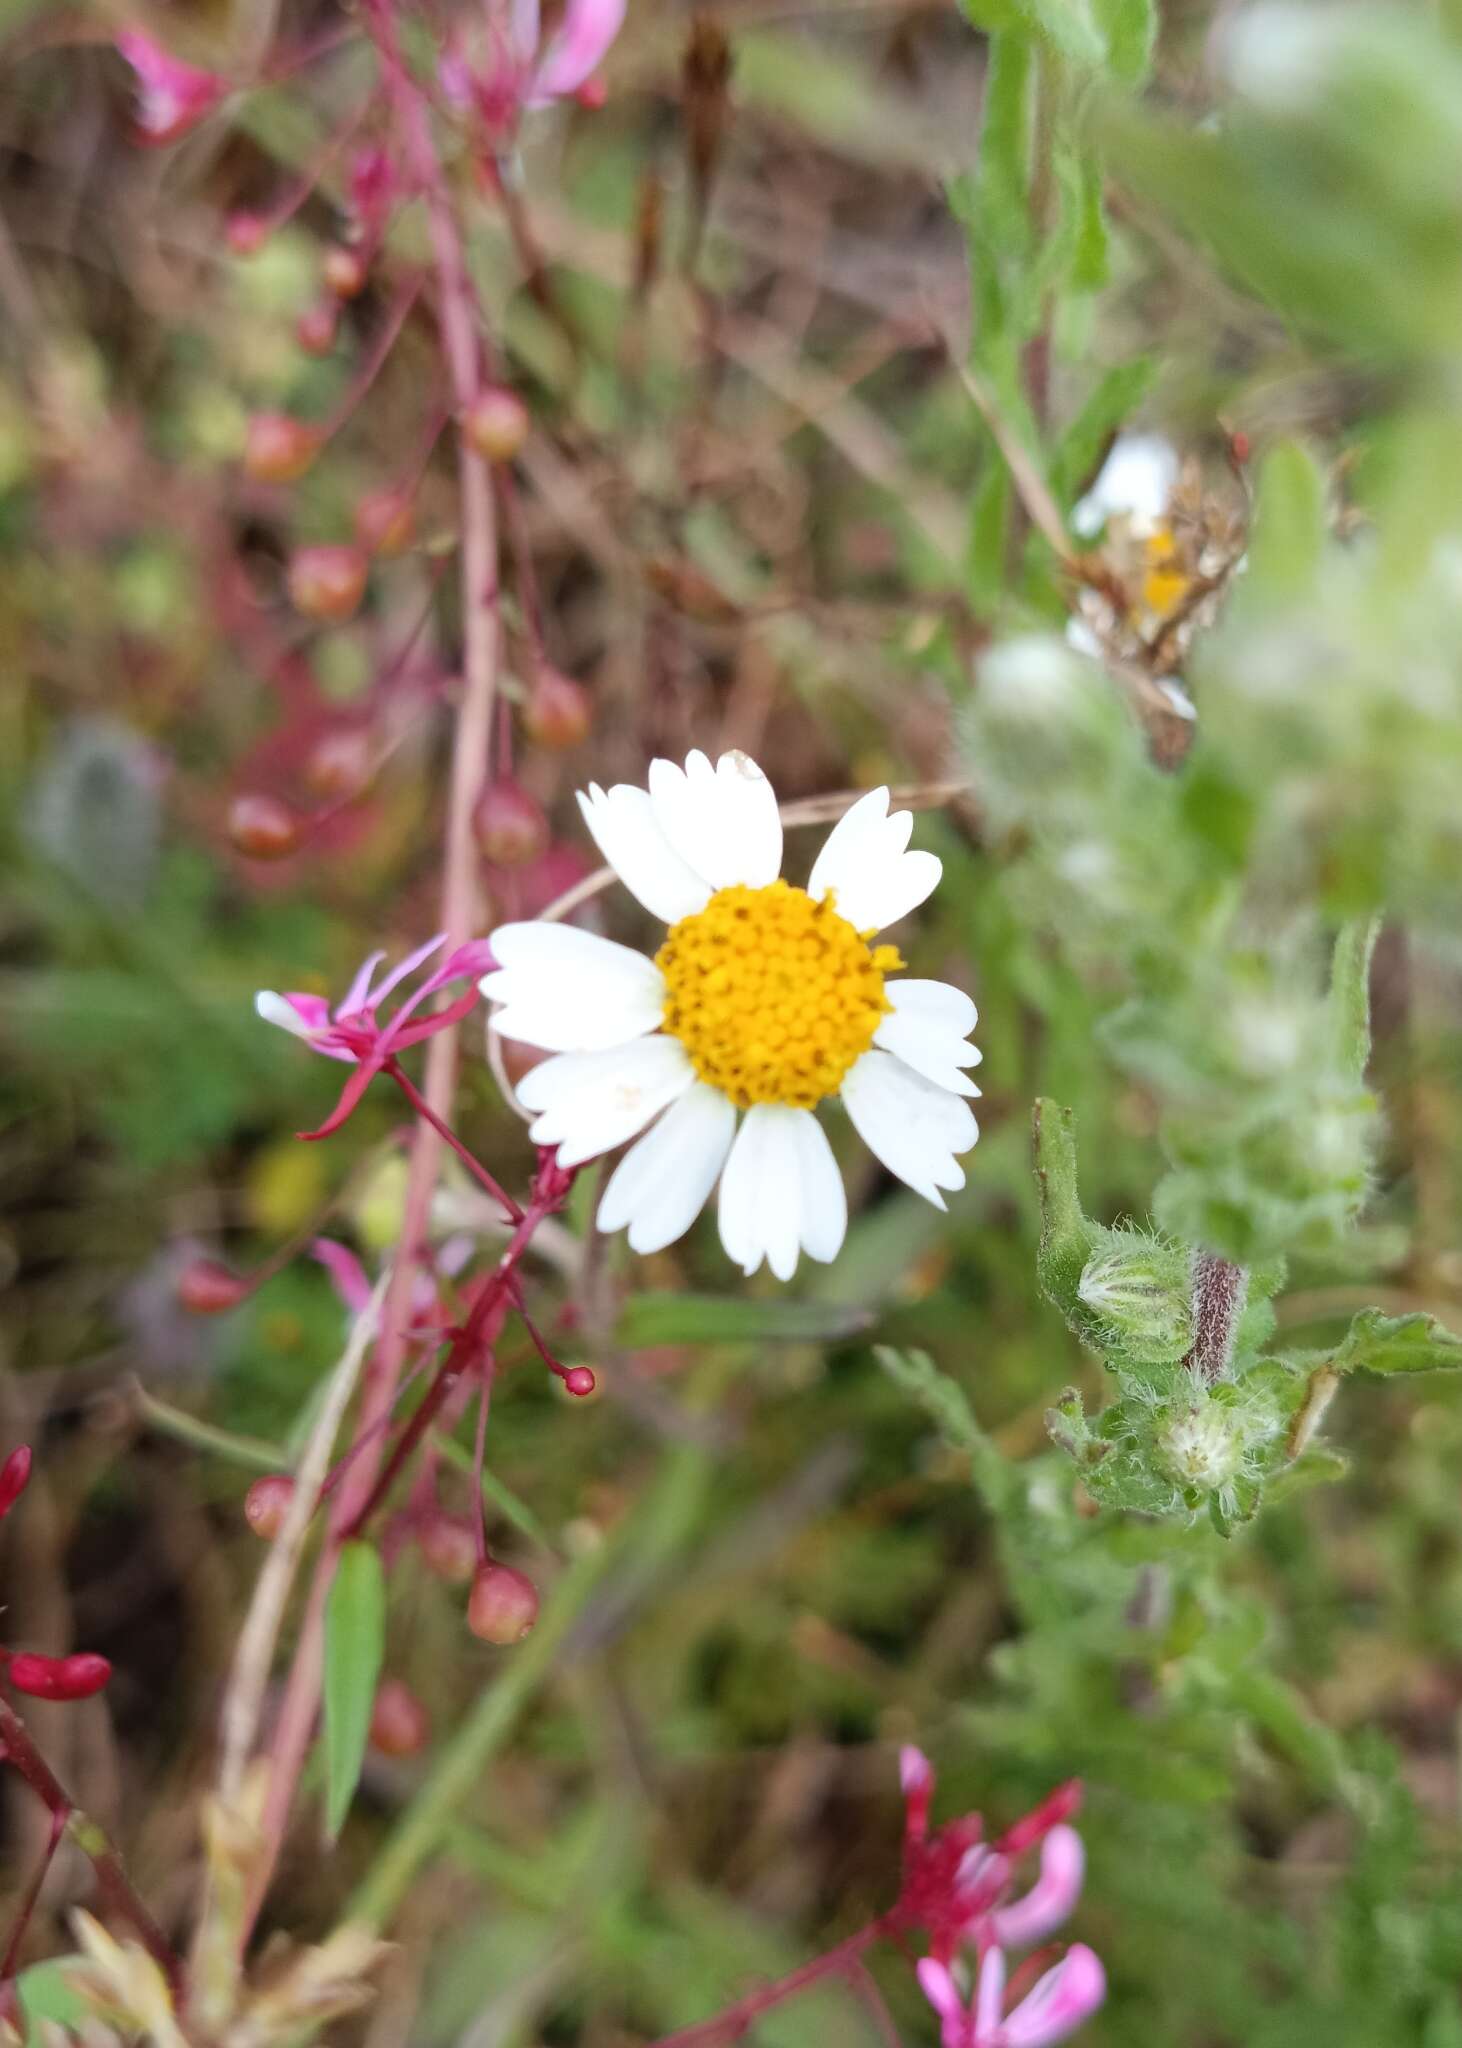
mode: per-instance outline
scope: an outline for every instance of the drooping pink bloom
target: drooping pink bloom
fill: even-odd
[[[445,97],[459,108],[476,112],[494,141],[510,135],[521,113],[582,95],[623,25],[628,0],[568,0],[556,31],[543,43],[539,0],[511,0],[505,10],[500,4],[490,9],[485,53],[468,54],[464,44],[455,42],[441,61],[439,75]]]
[[[1080,1892],[1085,1860],[1078,1835],[1064,1822],[1079,1804],[1080,1786],[1074,1781],[1060,1788],[993,1843],[984,1842],[982,1818],[976,1813],[958,1817],[931,1831],[930,1817],[935,1781],[933,1769],[921,1751],[908,1746],[901,1752],[901,1780],[905,1801],[903,1876],[899,1905],[901,1916],[926,1929],[932,1959],[946,1964],[962,1946],[1027,1945],[1042,1938],[1070,1915]],[[1024,1896],[1011,1899],[1015,1859],[1039,1844],[1042,1850],[1041,1875]]]
[[[220,101],[228,88],[222,77],[177,60],[152,38],[140,30],[125,30],[116,36],[116,48],[137,75],[138,93],[136,122],[138,140],[150,145],[164,145],[179,139],[199,123]]]
[[[999,1946],[989,1949],[980,1965],[975,1992],[967,1999],[948,1966],[931,1958],[922,1959],[916,1969],[922,1991],[940,2018],[942,2048],[1050,2048],[1070,2035],[1097,2011],[1105,1996],[1105,1973],[1092,1949],[1075,1943],[1053,1968],[1044,1973],[1008,2013],[1004,2011],[1006,1960]]]
[[[440,934],[409,955],[375,987],[372,981],[386,954],[377,951],[362,965],[343,1000],[332,1009],[327,999],[310,993],[261,991],[254,998],[257,1014],[303,1040],[313,1051],[355,1067],[328,1119],[314,1131],[302,1135],[316,1140],[331,1134],[349,1117],[372,1079],[406,1049],[460,1021],[478,1001],[477,979],[495,964],[487,941],[472,941],[458,947],[401,1002],[388,1022],[382,1023],[376,1014],[381,1003],[445,944],[445,934]],[[429,999],[454,982],[466,979],[468,987],[445,1008],[417,1014]]]

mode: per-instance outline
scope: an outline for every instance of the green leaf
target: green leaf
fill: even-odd
[[[1129,86],[1141,86],[1150,72],[1157,31],[1157,13],[1155,0],[1093,0],[1093,14],[1106,42],[1106,68],[1119,83]]]
[[[1051,484],[1062,504],[1074,501],[1093,478],[1111,437],[1136,411],[1154,382],[1157,366],[1154,356],[1142,355],[1107,370],[1064,433],[1051,466]]]
[[[1462,1369],[1462,1340],[1424,1311],[1390,1318],[1374,1307],[1357,1314],[1331,1363],[1340,1372],[1360,1369],[1383,1374]]]
[[[1327,533],[1324,480],[1312,456],[1296,441],[1278,443],[1266,456],[1259,476],[1249,556],[1251,586],[1286,596],[1298,594],[1309,585],[1319,561]]]
[[[927,1412],[947,1445],[970,1455],[974,1480],[991,1511],[999,1514],[1016,1497],[1021,1485],[1016,1469],[1008,1463],[976,1420],[963,1390],[924,1353],[877,1345],[874,1357],[892,1380]]]
[[[1033,1114],[1034,1169],[1040,1195],[1041,1227],[1036,1269],[1043,1291],[1080,1335],[1086,1332],[1090,1319],[1079,1296],[1079,1282],[1097,1241],[1097,1229],[1082,1211],[1079,1198],[1073,1112],[1044,1099],[1037,1101]]]
[[[72,1986],[68,1968],[69,1958],[52,1958],[36,1964],[23,1971],[16,1980],[16,1989],[27,2024],[27,2039],[35,2038],[33,2032],[39,2022],[48,2021],[74,2032],[79,2031],[88,2016],[89,2009]]]
[[[694,1343],[751,1344],[766,1342],[814,1342],[844,1339],[869,1327],[874,1318],[868,1307],[838,1302],[776,1299],[761,1300],[682,1294],[645,1294],[630,1297],[624,1304],[613,1338],[614,1346],[625,1349]]]
[[[339,1833],[359,1780],[383,1656],[385,1620],[385,1585],[380,1556],[372,1544],[358,1541],[344,1545],[325,1611],[324,1740],[327,1789],[327,1828],[332,1837]]]
[[[1362,1083],[1371,1048],[1369,982],[1370,964],[1379,928],[1379,920],[1356,920],[1347,923],[1338,934],[1334,950],[1330,991],[1331,1018],[1337,1062],[1357,1084]]]

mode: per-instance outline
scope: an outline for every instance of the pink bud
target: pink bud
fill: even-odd
[[[225,1313],[239,1305],[251,1292],[251,1284],[219,1261],[204,1257],[192,1260],[183,1270],[177,1282],[176,1296],[180,1306],[192,1314],[209,1315]]]
[[[256,481],[275,483],[291,482],[304,475],[314,462],[323,442],[319,430],[287,414],[266,411],[252,416],[248,422],[243,461],[245,473]]]
[[[326,287],[339,300],[351,299],[359,295],[366,283],[368,274],[366,262],[358,252],[342,245],[334,245],[327,251],[322,264],[322,274]]]
[[[265,794],[247,793],[234,799],[228,812],[227,831],[232,846],[251,859],[270,861],[286,858],[297,850],[301,839],[300,821],[283,801]]]
[[[138,84],[137,139],[151,145],[168,144],[186,134],[214,108],[226,90],[222,78],[179,61],[143,32],[130,29],[116,36],[116,47],[135,72]]]
[[[551,666],[541,665],[536,673],[523,709],[523,723],[528,735],[539,744],[555,750],[576,746],[587,736],[591,723],[591,706],[588,694],[581,684]]]
[[[20,1446],[10,1453],[0,1470],[0,1518],[7,1514],[23,1492],[28,1482],[32,1464],[32,1452],[28,1446]]]
[[[589,1367],[580,1366],[568,1369],[563,1375],[563,1385],[569,1394],[578,1398],[583,1398],[593,1394],[596,1390],[597,1384],[596,1376]]]
[[[229,214],[225,231],[229,248],[236,255],[249,256],[258,252],[268,238],[270,227],[268,220],[252,211],[240,210]]]
[[[607,102],[608,92],[606,82],[601,77],[591,77],[583,82],[574,92],[573,97],[579,107],[587,111],[601,111]]]
[[[352,161],[349,177],[350,206],[363,230],[376,232],[384,222],[394,196],[396,183],[395,172],[389,155],[377,145],[357,151]]]
[[[374,762],[374,746],[370,733],[359,726],[342,726],[326,732],[316,741],[305,763],[304,773],[311,790],[321,797],[339,801],[358,795],[370,781]]]
[[[536,1588],[526,1576],[511,1567],[490,1562],[477,1572],[472,1586],[467,1613],[468,1626],[472,1633],[483,1640],[500,1646],[509,1646],[524,1639],[536,1624],[539,1608],[539,1598]]]
[[[462,432],[470,447],[487,461],[500,464],[513,461],[526,442],[530,424],[527,408],[515,392],[504,386],[485,386],[462,414]]]
[[[417,1542],[424,1560],[433,1574],[451,1584],[466,1584],[476,1571],[478,1563],[477,1537],[473,1527],[466,1519],[434,1507],[422,1516],[417,1529]]]
[[[495,865],[512,868],[528,865],[543,853],[549,841],[549,822],[540,804],[520,785],[506,779],[485,785],[477,800],[472,817],[474,836],[484,857]]]
[[[9,1659],[9,1678],[16,1690],[34,1697],[56,1701],[69,1701],[89,1697],[103,1688],[111,1676],[111,1666],[107,1659],[96,1654],[83,1653],[58,1658],[30,1653],[18,1653]]]
[[[329,298],[306,310],[299,318],[296,325],[296,338],[306,353],[317,357],[327,355],[334,348],[339,326],[339,301]]]
[[[357,610],[365,589],[368,571],[367,559],[358,548],[344,544],[321,544],[298,549],[291,559],[288,574],[289,597],[297,610],[306,618],[339,623],[350,618]]]
[[[431,1725],[428,1710],[411,1689],[400,1679],[387,1677],[380,1685],[373,1706],[369,1735],[371,1745],[381,1754],[392,1757],[406,1757],[419,1753],[429,1740]]]
[[[355,515],[355,531],[358,544],[368,552],[387,557],[398,555],[411,545],[414,534],[414,511],[410,495],[404,489],[387,486],[367,494],[358,502]]]
[[[266,1474],[251,1484],[245,1496],[244,1507],[245,1518],[253,1532],[264,1540],[273,1540],[279,1533],[294,1495],[295,1483],[288,1474]]]

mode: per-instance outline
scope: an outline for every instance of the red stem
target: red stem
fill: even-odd
[[[704,2048],[704,2044],[738,2037],[758,2017],[830,1976],[846,1975],[866,1950],[895,1929],[900,1919],[896,1909],[873,1921],[828,1952],[773,1983],[761,1988],[711,2018],[657,2040],[651,2048]]]
[[[501,1186],[418,1090],[394,1059],[389,1059],[382,1070],[394,1080],[416,1112],[427,1121],[451,1148],[480,1183],[515,1223],[523,1221],[524,1210]]]

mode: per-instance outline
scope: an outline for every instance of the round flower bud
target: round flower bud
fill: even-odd
[[[62,1657],[53,1657],[30,1653],[18,1653],[9,1658],[8,1677],[16,1690],[30,1696],[53,1701],[70,1701],[92,1696],[106,1685],[111,1675],[111,1665],[106,1658],[88,1652]]]
[[[520,785],[506,779],[487,784],[478,796],[472,819],[474,836],[484,857],[496,865],[510,868],[528,865],[542,854],[549,843],[549,822],[540,804]]]
[[[329,297],[301,314],[296,324],[296,338],[301,348],[310,355],[320,357],[328,355],[335,345],[339,324],[339,301]]]
[[[363,596],[368,572],[368,561],[358,548],[344,544],[321,544],[298,549],[291,559],[288,574],[289,595],[296,609],[304,616],[316,620],[343,622],[355,613]]]
[[[507,463],[515,458],[526,442],[530,424],[528,410],[520,397],[506,386],[486,386],[475,396],[462,415],[462,432],[473,450],[491,463]]]
[[[1188,1259],[1184,1253],[1134,1233],[1125,1242],[1121,1237],[1091,1258],[1083,1270],[1076,1291],[1114,1347],[1143,1360],[1180,1360],[1192,1343],[1191,1289]]]
[[[409,493],[399,488],[386,487],[366,494],[357,504],[355,516],[355,532],[358,545],[368,552],[387,557],[400,554],[410,545],[414,536],[414,510]]]
[[[588,693],[581,684],[552,667],[540,665],[523,707],[523,721],[526,732],[537,743],[556,750],[569,748],[580,743],[588,734],[591,722],[591,705]]]
[[[367,266],[363,257],[357,251],[337,244],[327,251],[322,266],[322,273],[327,289],[339,299],[353,299],[363,290],[367,279]]]
[[[21,1445],[11,1452],[0,1469],[0,1518],[7,1514],[24,1491],[29,1479],[32,1463],[32,1452],[29,1446]]]
[[[578,1398],[583,1398],[591,1395],[596,1391],[597,1381],[594,1372],[587,1366],[572,1367],[563,1374],[563,1385],[569,1394]]]
[[[509,1646],[520,1641],[530,1633],[536,1622],[539,1609],[539,1596],[532,1582],[514,1568],[490,1562],[476,1573],[469,1599],[467,1614],[469,1630],[482,1640],[501,1646]]]
[[[321,734],[305,762],[304,773],[311,790],[324,799],[343,800],[358,794],[370,782],[373,765],[373,744],[370,732],[359,726],[342,726]]]
[[[429,1713],[417,1695],[400,1679],[387,1677],[378,1687],[373,1706],[369,1734],[370,1745],[382,1755],[398,1758],[418,1754],[430,1739],[431,1725]]]
[[[217,1260],[201,1257],[191,1261],[182,1272],[176,1285],[176,1297],[180,1306],[193,1314],[210,1315],[225,1313],[239,1305],[251,1291],[250,1283]]]
[[[477,1536],[472,1524],[465,1518],[434,1507],[422,1516],[417,1528],[417,1540],[423,1559],[433,1574],[450,1584],[465,1584],[472,1578],[478,1567]]]
[[[253,1482],[246,1493],[244,1504],[245,1518],[255,1534],[266,1540],[272,1540],[280,1531],[294,1494],[294,1481],[288,1474],[267,1474]]]
[[[292,482],[302,476],[312,465],[322,444],[322,436],[317,429],[287,414],[265,412],[253,415],[248,423],[243,462],[245,473],[256,481],[272,483]]]
[[[1210,1400],[1172,1414],[1158,1433],[1157,1450],[1163,1465],[1182,1486],[1205,1492],[1213,1492],[1232,1481],[1239,1469],[1244,1446],[1241,1422],[1232,1408]]]
[[[297,850],[301,840],[301,822],[286,804],[271,796],[251,792],[235,798],[230,806],[227,823],[228,836],[235,849],[252,859],[269,861],[286,858]]]
[[[229,248],[234,255],[247,256],[255,254],[262,247],[270,232],[267,220],[259,215],[248,210],[238,210],[229,215],[226,225],[226,237]]]

